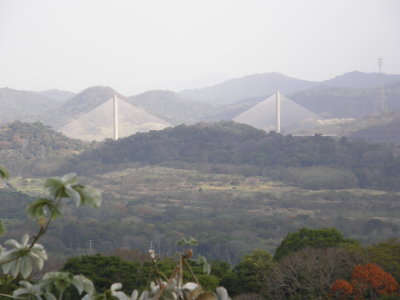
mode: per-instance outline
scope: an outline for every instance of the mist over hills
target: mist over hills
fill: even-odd
[[[143,108],[147,111],[160,118],[174,125],[178,125],[183,123],[187,124],[191,124],[203,119],[208,115],[212,113],[214,109],[212,106],[206,104],[190,101],[184,98],[175,92],[166,90],[154,90],[152,91],[148,91],[128,98],[129,103],[136,105]]]
[[[179,93],[182,96],[194,101],[198,101],[220,105],[226,105],[241,102],[245,99],[249,99],[266,98],[278,90],[282,93],[288,95],[292,95],[296,92],[302,91],[321,86],[334,87],[373,88],[379,85],[379,73],[367,73],[354,71],[323,81],[310,81],[294,78],[278,73],[269,73],[249,75],[244,77],[232,79],[226,81],[209,87],[198,89],[185,90]],[[391,83],[400,82],[400,75],[382,74],[382,80],[386,85]]]
[[[400,119],[393,121],[388,124],[384,125],[370,126],[364,129],[359,130],[349,135],[350,138],[357,138],[365,140],[369,142],[376,143],[384,143],[395,144],[400,145]]]
[[[255,74],[239,78],[231,79],[216,85],[200,89],[186,90],[179,93],[182,96],[188,99],[217,105],[224,105],[233,103],[246,98],[268,96],[278,90],[285,94],[310,88],[318,84],[317,82],[308,81],[289,77],[279,73],[266,73],[264,74]]]
[[[292,94],[290,97],[299,104],[326,118],[359,118],[376,112],[380,110],[380,88],[373,88],[327,87],[321,86],[316,88],[311,89]],[[385,91],[389,110],[395,110],[400,109],[400,82],[399,82],[385,86]]]
[[[353,71],[340,75],[328,80],[322,81],[321,84],[325,86],[338,87],[379,87],[380,77],[379,73],[366,73],[357,71]],[[396,82],[400,82],[400,74],[382,74],[382,80],[385,85],[389,85]]]
[[[126,97],[120,94],[111,88],[102,86],[95,86],[86,89],[76,95],[59,107],[53,110],[49,110],[43,117],[43,122],[52,126],[57,129],[76,118],[80,115],[88,112],[98,106],[102,104],[111,98],[116,95],[121,99],[126,99]]]
[[[46,96],[48,98],[62,101],[66,101],[75,96],[77,94],[72,92],[56,89],[49,89],[51,90],[46,90],[37,92],[33,92],[35,93]]]
[[[380,111],[380,89],[377,87],[333,87],[322,85],[287,95],[290,99],[307,109],[319,115],[324,118],[360,118]],[[208,119],[212,121],[233,119],[233,118],[268,98],[270,95],[263,97],[257,97],[244,99],[234,103],[218,108],[215,115],[208,116]],[[400,82],[385,85],[385,92],[389,110],[396,110],[400,109]]]
[[[40,94],[36,94],[31,92],[18,90],[7,88],[1,88],[0,91],[0,122],[5,123],[19,120],[28,121],[34,121],[39,120],[37,116],[45,110],[55,108],[60,106],[63,102],[62,100],[52,99]]]
[[[128,97],[121,94],[109,87],[99,86],[90,87],[77,94],[65,91],[53,90],[38,92],[31,92],[6,89],[0,89],[0,102],[2,106],[0,117],[2,123],[16,120],[27,121],[39,121],[58,129],[86,114],[108,100],[115,94],[121,99],[131,104],[141,108],[148,113],[172,125],[184,124],[193,124],[200,121],[210,121],[231,120],[260,102],[268,98],[278,89],[296,103],[324,118],[360,118],[379,111],[379,74],[374,73],[350,72],[331,79],[319,82],[296,79],[277,73],[256,74],[230,80],[205,88],[193,90],[188,90],[177,93],[172,91],[154,90]],[[394,75],[382,74],[389,108],[393,110],[400,109],[400,75]]]

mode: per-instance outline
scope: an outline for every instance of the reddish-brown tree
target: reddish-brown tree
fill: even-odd
[[[339,279],[335,281],[331,288],[331,291],[334,297],[338,299],[345,299],[349,296],[352,295],[354,290],[352,285],[346,280],[340,279]]]
[[[380,295],[387,295],[398,294],[400,287],[395,278],[390,274],[386,272],[379,266],[372,263],[364,265],[358,265],[354,267],[350,282],[341,279],[335,281],[331,288],[331,292],[334,297],[338,299],[345,299],[350,296],[354,296],[355,300],[372,299],[378,299]]]
[[[363,265],[359,265],[355,266],[352,275],[352,279],[351,279],[355,294],[358,298],[363,299],[364,296],[368,296],[372,299],[378,298],[379,295],[388,295],[393,294],[399,291],[399,285],[392,275],[386,272],[379,266],[373,263]]]

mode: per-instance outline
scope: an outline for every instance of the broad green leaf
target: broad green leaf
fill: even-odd
[[[11,274],[15,277],[20,273],[24,279],[30,276],[34,269],[40,270],[43,268],[44,262],[47,258],[47,254],[42,245],[36,243],[28,252],[27,250],[29,246],[29,236],[25,233],[21,240],[21,243],[11,239],[6,241],[4,244],[12,248],[1,252],[0,255],[0,265],[2,261],[3,262],[9,261],[8,263],[4,263],[1,265],[3,274]]]
[[[31,252],[30,255],[31,258],[34,263],[37,267],[38,270],[41,270],[43,268],[44,264],[44,261],[48,258],[38,255],[37,253]]]
[[[43,280],[42,283],[46,285],[53,284],[60,291],[64,291],[72,282],[72,275],[66,272],[48,272],[43,276]]]
[[[228,300],[232,299],[228,296],[228,294],[227,290],[223,287],[218,287],[216,290],[217,299],[220,300]]]
[[[72,283],[81,295],[83,291],[84,292],[89,295],[92,295],[95,291],[93,282],[84,276],[82,275],[75,275],[72,280]]]
[[[70,197],[66,191],[66,187],[76,185],[77,181],[77,175],[73,173],[69,173],[60,178],[48,178],[45,183],[45,187],[49,189],[52,196],[56,198],[65,198]]]
[[[73,200],[78,207],[82,205],[90,205],[94,207],[99,207],[101,204],[101,192],[94,188],[94,187],[78,184],[76,175],[73,173],[65,175],[59,179],[57,178],[51,178],[47,179],[45,185],[50,191],[51,195],[55,198],[69,198]]]
[[[145,289],[145,291],[143,291],[139,298],[139,300],[144,300],[148,298],[148,293]]]
[[[55,198],[64,198],[68,197],[68,196],[65,191],[64,184],[60,179],[56,178],[48,178],[45,183],[45,187],[49,189],[51,195]]]
[[[77,203],[77,206],[84,205],[87,206],[99,207],[101,204],[102,199],[101,192],[95,188],[91,186],[87,185],[77,185],[72,188],[79,193],[80,197],[80,201],[79,205]]]
[[[99,207],[101,204],[102,199],[101,192],[97,189],[91,186],[87,185],[86,185],[81,189],[82,203],[84,205],[90,205],[94,207]]]
[[[207,261],[206,257],[202,256],[203,255],[198,255],[197,260],[198,263],[207,263]]]
[[[43,299],[42,296],[43,292],[41,289],[41,285],[37,284],[32,285],[32,284],[26,281],[20,281],[19,283],[22,287],[19,288],[13,292],[13,297],[18,297],[27,296],[26,300],[27,299]]]
[[[61,182],[64,184],[68,184],[72,185],[77,183],[77,175],[74,173],[69,173],[65,175],[60,178]]]
[[[134,290],[131,295],[131,300],[137,300],[138,296],[138,291],[136,290]]]
[[[14,278],[20,273],[20,269],[22,257],[20,258],[19,258],[14,261],[13,260],[13,264],[11,268],[10,272]]]
[[[46,217],[49,211],[51,215],[52,219],[59,217],[61,214],[60,210],[55,205],[53,200],[45,198],[41,198],[31,203],[26,209],[28,216],[32,218],[33,219],[38,219],[42,217]]]
[[[47,291],[44,293],[44,296],[45,300],[57,300],[57,299],[51,292]]]
[[[206,275],[210,275],[211,271],[211,265],[208,263],[204,263],[202,269],[203,273],[208,274]]]
[[[199,255],[195,261],[201,265],[202,267],[202,272],[209,275],[211,272],[211,266],[208,262],[206,258],[206,257]]]
[[[33,264],[32,259],[28,256],[27,255],[26,259],[21,261],[20,268],[20,272],[23,278],[26,278],[32,273],[33,269]]]
[[[65,185],[65,191],[70,199],[72,199],[75,203],[77,207],[81,205],[81,196],[79,192],[75,189],[69,185]]]
[[[9,178],[9,174],[8,170],[4,167],[0,165],[0,178],[6,179]]]

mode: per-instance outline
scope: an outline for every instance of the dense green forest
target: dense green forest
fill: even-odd
[[[373,142],[378,143],[376,142],[383,143],[390,143],[400,145],[400,134],[398,129],[400,126],[400,120],[396,120],[388,124],[382,125],[372,126],[368,128],[360,130],[351,134],[350,136],[367,140]]]
[[[169,256],[177,251],[176,242],[183,236],[193,236],[200,241],[199,252],[207,257],[237,263],[241,255],[255,248],[261,248],[273,252],[283,237],[301,226],[315,228],[334,226],[350,237],[359,239],[364,245],[399,236],[400,232],[398,183],[400,171],[398,149],[392,146],[320,136],[298,137],[269,133],[244,125],[227,122],[181,126],[164,130],[137,134],[124,139],[88,145],[65,137],[37,123],[31,125],[17,122],[4,127],[3,134],[7,133],[8,148],[0,151],[0,155],[11,153],[16,156],[4,160],[6,166],[16,164],[20,169],[11,168],[12,178],[2,191],[5,221],[16,225],[13,230],[22,231],[30,227],[24,218],[24,202],[19,200],[44,195],[42,176],[62,175],[71,171],[78,172],[84,180],[103,191],[104,203],[101,209],[95,211],[74,209],[73,205],[65,207],[69,214],[52,228],[45,240],[48,249],[64,257],[75,253],[87,254],[90,239],[98,252],[112,251],[117,246],[145,251],[152,240],[161,255]],[[23,155],[30,155],[34,158],[43,157],[40,161]],[[14,213],[7,214],[11,207]]]
[[[181,162],[201,165],[205,164],[243,166],[242,171],[238,168],[234,168],[243,174],[248,174],[248,166],[253,166],[251,175],[264,175],[302,186],[302,181],[319,181],[312,184],[304,183],[305,188],[340,188],[355,187],[399,190],[400,170],[400,160],[396,153],[397,149],[379,144],[368,144],[362,140],[356,141],[348,141],[345,137],[338,140],[320,135],[299,137],[289,135],[285,136],[272,132],[268,134],[263,131],[246,125],[229,122],[203,123],[191,126],[183,125],[159,131],[135,135],[116,141],[107,141],[95,149],[83,153],[70,161],[64,170],[74,170],[88,175],[104,170],[114,170],[116,166],[123,167],[130,163],[157,164],[165,162]],[[298,177],[299,169],[302,174],[302,179]]]
[[[370,270],[361,272],[363,276],[372,278],[368,284],[372,290],[365,289],[362,294],[368,299],[369,293],[375,293],[378,297],[380,292],[374,291],[373,284],[389,285],[390,279],[394,282],[400,279],[400,241],[392,240],[367,247],[360,247],[356,240],[347,239],[337,230],[333,228],[325,228],[317,230],[303,228],[299,230],[288,234],[279,245],[274,256],[265,250],[255,249],[241,257],[239,261],[234,267],[223,261],[214,260],[210,262],[212,271],[208,275],[203,273],[197,260],[192,260],[191,265],[203,287],[207,290],[212,291],[219,285],[225,286],[229,291],[231,296],[251,297],[271,299],[322,299],[339,299],[344,290],[334,290],[335,282],[352,278],[356,266],[370,266]],[[142,253],[131,250],[118,250],[106,255],[87,255],[71,258],[63,265],[63,270],[78,274],[82,274],[93,280],[98,290],[106,290],[114,281],[122,282],[129,293],[129,287],[134,286],[143,290],[147,288],[150,282],[156,280],[157,274],[149,259]],[[171,257],[163,257],[157,263],[159,269],[169,276],[176,265],[176,261]],[[386,294],[394,294],[398,291],[399,285],[395,283],[395,288]],[[184,274],[188,279],[192,276],[188,272]],[[399,299],[394,296],[386,299]],[[379,271],[383,269],[385,273]]]
[[[134,264],[128,266],[136,277],[129,279],[142,289],[147,285],[152,275],[144,254],[152,244],[160,259],[160,266],[170,273],[175,254],[183,249],[178,243],[184,237],[192,236],[200,243],[193,251],[211,260],[214,271],[201,279],[211,287],[221,284],[227,287],[233,296],[248,293],[273,299],[317,299],[317,295],[327,295],[336,279],[347,280],[351,286],[351,275],[355,266],[376,263],[398,280],[398,241],[391,238],[400,238],[399,199],[400,162],[398,147],[393,145],[371,144],[361,140],[336,139],[319,135],[300,137],[263,132],[249,126],[226,122],[176,127],[157,132],[142,133],[116,141],[109,140],[89,145],[63,136],[38,123],[28,124],[17,122],[2,127],[2,147],[0,154],[13,176],[0,187],[1,216],[9,230],[1,240],[19,236],[24,232],[32,232],[33,222],[26,219],[24,207],[34,198],[45,196],[44,177],[61,175],[71,171],[78,172],[84,182],[99,188],[103,194],[103,205],[100,209],[78,208],[71,202],[64,205],[65,216],[52,225],[42,242],[53,258],[49,261],[47,270],[62,268],[68,258],[88,258],[95,266],[108,256],[118,256]],[[302,233],[302,227],[318,230],[322,228],[337,228],[341,233],[329,231],[334,237],[320,247],[318,243],[298,248],[284,259],[281,250],[285,240]],[[331,266],[335,270],[328,284],[323,284],[314,277],[294,282],[292,286],[283,280],[289,275],[287,271],[297,272],[306,264],[310,273],[326,272],[318,267],[318,257],[323,257],[323,265]],[[263,271],[248,270],[253,260],[261,257]],[[349,265],[336,269],[335,262],[344,259]],[[303,287],[314,280],[320,284],[301,289],[296,284]],[[283,290],[279,288],[283,283],[291,288]],[[70,272],[84,272],[71,267]],[[126,262],[112,261],[118,265]]]
[[[89,148],[89,144],[78,140],[69,138],[62,134],[55,131],[39,122],[31,123],[25,123],[18,121],[12,123],[0,125],[0,162],[4,165],[14,174],[23,174],[26,176],[31,174],[40,175],[49,173],[53,169],[54,169],[67,158]]]

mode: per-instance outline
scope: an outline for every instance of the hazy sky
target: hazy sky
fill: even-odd
[[[0,87],[33,90],[56,88],[70,90],[76,92],[93,85],[108,85],[126,95],[131,95],[150,89],[167,89],[178,90],[209,85],[226,79],[255,73],[278,72],[294,77],[311,80],[322,80],[353,70],[372,72],[377,71],[377,57],[383,57],[385,73],[400,73],[400,0],[192,0],[0,0]]]

